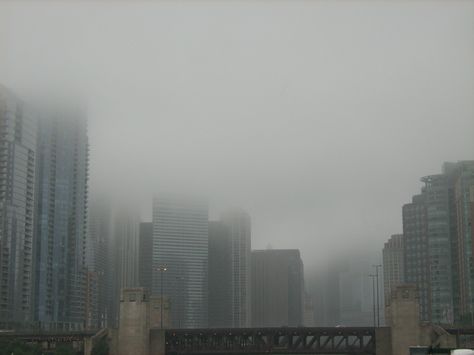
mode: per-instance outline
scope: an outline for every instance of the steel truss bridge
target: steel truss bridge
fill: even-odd
[[[166,331],[166,355],[216,355],[239,354],[283,354],[287,355],[304,354],[339,354],[376,355],[376,345],[375,328],[371,327],[299,328],[281,327],[283,328],[252,328],[230,329],[197,329],[189,330],[179,329]]]

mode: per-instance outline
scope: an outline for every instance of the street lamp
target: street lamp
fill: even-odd
[[[375,267],[376,271],[376,288],[377,306],[377,327],[380,327],[380,316],[379,311],[380,313],[379,296],[379,268],[381,268],[383,266],[379,264],[375,265],[372,266]]]
[[[163,326],[163,275],[167,270],[167,266],[165,265],[160,265],[156,270],[160,272],[160,327],[162,330]]]

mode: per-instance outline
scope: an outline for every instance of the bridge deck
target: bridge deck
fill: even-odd
[[[209,354],[239,354],[243,353],[254,354],[265,354],[269,353],[280,354],[375,354],[375,328],[370,327],[302,328],[281,327],[283,328],[252,328],[230,329],[174,329],[166,331],[166,355],[193,354],[202,355]]]

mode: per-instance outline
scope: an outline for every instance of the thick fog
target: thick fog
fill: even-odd
[[[306,266],[318,265],[331,257],[364,248],[379,252],[389,235],[401,232],[401,207],[421,188],[420,177],[439,172],[444,161],[474,159],[474,1],[163,1],[58,1],[50,2],[4,1],[0,3],[0,83],[21,94],[37,90],[73,91],[87,105],[90,143],[90,200],[105,191],[140,203],[142,220],[150,220],[152,194],[168,191],[199,194],[209,197],[213,217],[225,206],[241,206],[252,215],[253,248],[300,248]]]

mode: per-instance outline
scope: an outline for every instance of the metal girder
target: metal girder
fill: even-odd
[[[258,354],[272,353],[277,354],[360,354],[369,355],[375,354],[375,329],[371,327],[356,328],[351,327],[331,328],[253,328],[231,329],[210,329],[166,330],[166,355],[193,354],[201,355],[210,354],[239,354],[243,353]]]

